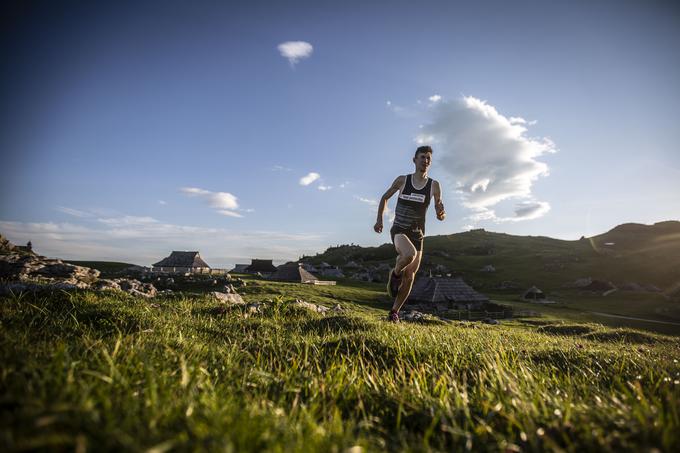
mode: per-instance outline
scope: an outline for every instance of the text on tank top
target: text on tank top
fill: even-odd
[[[412,183],[412,175],[408,174],[406,177],[405,185],[398,198],[395,213],[395,218],[393,224],[398,227],[415,231],[416,230],[425,231],[425,216],[430,203],[431,193],[432,179],[428,178],[426,184],[420,189],[416,189]]]

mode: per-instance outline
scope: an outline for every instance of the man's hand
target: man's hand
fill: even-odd
[[[441,201],[435,204],[436,213],[436,216],[438,220],[442,221],[445,219],[446,215],[443,203]]]
[[[374,231],[377,233],[382,233],[383,229],[383,222],[378,220],[374,226]]]

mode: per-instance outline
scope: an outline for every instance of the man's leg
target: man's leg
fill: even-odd
[[[405,268],[409,265],[416,259],[417,253],[416,248],[410,240],[405,234],[396,234],[394,237],[394,244],[398,255],[396,261],[396,265],[394,271],[397,276],[399,276]]]
[[[414,259],[407,266],[403,268],[401,283],[391,311],[398,312],[408,298],[418,269],[422,258],[422,251],[417,251]]]
[[[397,258],[395,266],[390,272],[387,285],[387,291],[389,296],[393,298],[397,296],[402,279],[402,275],[403,269],[411,263],[415,259],[416,253],[416,248],[407,236],[403,234],[396,234],[393,238],[394,243],[397,254]]]

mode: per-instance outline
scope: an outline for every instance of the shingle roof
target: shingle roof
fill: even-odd
[[[479,293],[469,286],[459,277],[418,277],[415,282],[410,295],[407,301],[414,302],[427,303],[450,302],[456,302],[460,303],[467,302],[485,302],[489,300],[487,296]]]
[[[272,263],[273,260],[258,259],[252,259],[251,265],[246,269],[247,272],[251,272],[253,273],[258,272],[271,273],[277,271],[276,267]]]
[[[200,256],[198,251],[172,251],[171,255],[152,265],[155,267],[203,267],[208,268],[210,267]]]
[[[278,267],[276,272],[271,277],[271,279],[276,280],[299,282],[305,283],[318,280],[318,278],[301,267],[299,263],[287,263]]]
[[[542,290],[541,290],[535,286],[532,286],[523,293],[522,298],[527,299],[541,299],[545,298],[545,295]]]

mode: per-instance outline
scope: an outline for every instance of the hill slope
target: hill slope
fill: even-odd
[[[561,288],[577,279],[586,277],[613,282],[618,285],[631,282],[656,286],[664,290],[670,290],[680,283],[680,222],[668,221],[651,225],[627,224],[619,226],[604,234],[575,241],[567,241],[538,236],[520,236],[476,230],[456,234],[425,237],[425,256],[421,268],[427,272],[440,264],[462,276],[477,288],[492,289],[504,281],[514,281],[521,287],[537,285],[547,290]],[[308,259],[313,263],[326,262],[341,266],[352,260],[367,265],[383,263],[392,264],[395,256],[394,248],[390,243],[377,247],[342,246],[330,248],[323,253]],[[482,268],[487,265],[492,265],[496,272],[483,272]]]
[[[58,293],[48,296],[0,297],[0,360],[4,367],[0,377],[1,450],[93,450],[342,451],[357,445],[368,451],[648,451],[677,451],[680,447],[680,419],[677,409],[680,398],[680,344],[677,339],[629,330],[609,329],[593,324],[559,322],[548,319],[525,319],[495,326],[431,320],[422,324],[382,322],[385,312],[372,307],[382,291],[375,285],[320,287],[252,281],[242,293],[247,302],[266,302],[254,310],[244,306],[227,306],[205,296],[142,300],[119,294]],[[342,304],[343,311],[326,316],[293,305],[297,291],[305,291],[308,302]]]

